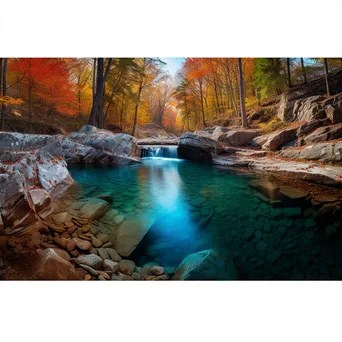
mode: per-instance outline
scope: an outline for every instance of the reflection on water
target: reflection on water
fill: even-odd
[[[232,255],[244,279],[342,279],[342,244],[340,239],[328,239],[323,228],[318,226],[313,218],[314,213],[309,203],[299,202],[269,204],[249,185],[252,177],[205,165],[201,165],[177,159],[147,158],[139,165],[111,168],[77,167],[70,170],[75,180],[84,186],[85,196],[95,196],[101,193],[111,193],[114,198],[112,207],[118,209],[129,221],[147,213],[156,217],[155,222],[131,257],[139,266],[147,262],[155,261],[165,266],[177,266],[185,256],[193,252],[209,248],[217,248]]]

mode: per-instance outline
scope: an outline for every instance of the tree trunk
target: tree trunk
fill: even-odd
[[[94,60],[93,65],[93,69],[92,86],[92,94],[93,104],[95,100],[95,96],[96,90],[95,92],[96,86],[96,63],[97,59],[95,57]]]
[[[7,69],[7,58],[4,58],[3,61],[2,80],[2,94],[4,98],[7,94],[7,81],[6,77]],[[2,112],[0,128],[2,130],[6,129],[5,128],[6,108],[6,105],[4,101],[2,104]]]
[[[304,60],[305,59],[301,58],[301,64],[302,72],[304,80],[304,84],[307,84],[307,77],[304,65]]]
[[[200,89],[200,93],[201,107],[202,118],[202,122],[204,126],[205,127],[206,127],[205,116],[204,108],[203,97],[203,88],[202,79],[199,80]]]
[[[238,58],[239,80],[240,78],[240,99],[241,109],[242,127],[247,129],[248,125],[246,113],[245,102],[244,81],[243,76],[242,63],[241,58]]]
[[[143,83],[143,79],[141,79],[139,86],[137,97],[136,106],[135,104],[134,121],[131,135],[134,136],[137,122],[138,111],[139,109],[139,105],[142,89]]]
[[[287,69],[288,81],[288,85],[290,89],[292,86],[291,80],[290,65],[290,58],[287,58]]]
[[[100,128],[104,128],[104,120],[103,103],[104,85],[110,69],[112,59],[110,57],[107,64],[105,74],[104,71],[104,58],[97,58],[97,70],[96,87],[96,91],[92,109],[89,117],[88,124]]]
[[[325,77],[326,85],[327,95],[330,96],[331,94],[329,79],[329,75],[328,64],[327,58],[324,58],[324,67]]]

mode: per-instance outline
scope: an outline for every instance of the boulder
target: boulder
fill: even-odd
[[[178,154],[180,158],[185,159],[194,160],[200,162],[211,164],[212,160],[211,153],[215,153],[219,154],[224,151],[223,145],[219,142],[215,140],[195,134],[191,133],[185,133],[180,137],[179,144],[179,149]]]
[[[218,139],[221,143],[222,142],[231,146],[245,146],[249,145],[252,140],[259,135],[258,130],[245,130],[239,129],[241,130],[229,130],[224,136],[222,133]]]
[[[339,124],[331,125],[323,127],[318,128],[313,132],[305,138],[305,144],[309,144],[317,142],[322,142],[337,139],[342,137],[342,123]]]
[[[38,214],[36,212],[35,207],[30,194],[26,185],[24,177],[17,171],[16,171],[9,175],[5,174],[0,174],[0,210],[5,229],[6,234],[11,234],[21,230],[40,221]]]
[[[117,228],[115,238],[115,249],[121,256],[128,257],[132,253],[148,231],[155,221],[155,216],[150,214],[146,214],[135,219],[126,221],[121,225]]]
[[[84,205],[81,208],[79,212],[79,216],[85,218],[92,220],[96,220],[101,218],[108,210],[110,206],[109,203],[103,200],[96,198],[87,198]]]
[[[286,129],[278,131],[269,135],[268,134],[267,140],[262,146],[262,148],[267,150],[274,151],[279,149],[284,145],[289,142],[296,139],[296,134],[297,128],[293,128],[289,129]]]
[[[214,130],[212,134],[211,133],[211,138],[218,141],[221,141],[220,138],[225,136],[229,130],[228,128],[221,126],[217,126]]]
[[[297,130],[297,134],[298,138],[300,138],[310,133],[316,129],[320,127],[322,127],[331,124],[331,120],[329,119],[318,119],[320,120],[315,120],[308,122],[305,123],[299,126],[299,127]]]
[[[21,151],[26,150],[39,149],[47,145],[56,141],[56,138],[50,135],[24,134],[20,133],[0,132],[0,150],[13,151]]]
[[[29,190],[29,192],[31,197],[36,211],[39,215],[43,219],[47,217],[52,211],[51,203],[52,203],[51,197],[49,193],[46,190],[38,188],[37,188]]]
[[[175,280],[238,280],[238,273],[236,268],[232,260],[218,251],[214,250],[206,250],[198,252],[189,255],[184,259],[178,267],[172,279]]]
[[[30,267],[30,275],[32,279],[39,280],[79,280],[77,273],[73,265],[69,262],[62,258],[55,250],[51,248],[47,248],[40,253],[37,258]]]
[[[303,99],[299,99],[295,101],[293,110],[292,115],[291,121],[308,121],[320,119],[324,119],[326,116],[324,110],[322,110],[322,106],[319,102],[325,98],[319,95],[315,96],[311,96]]]
[[[338,107],[333,107],[333,106],[329,104],[326,106],[324,108],[327,118],[330,119],[333,124],[341,123],[342,121],[342,102],[341,105]]]

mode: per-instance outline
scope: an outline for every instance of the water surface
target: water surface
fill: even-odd
[[[111,193],[115,199],[111,206],[117,209],[128,219],[135,219],[144,214],[155,215],[155,223],[131,257],[139,266],[154,261],[164,266],[176,266],[190,253],[210,248],[217,248],[232,256],[239,270],[242,279],[342,279],[342,242],[340,238],[328,238],[326,232],[327,227],[318,227],[313,217],[315,213],[312,209],[310,202],[279,202],[271,204],[261,199],[255,188],[250,186],[253,176],[211,166],[198,164],[178,159],[162,158],[144,158],[141,165],[137,165],[112,168],[86,167],[72,167],[70,171],[75,181],[81,184],[85,195],[93,197],[103,193]]]

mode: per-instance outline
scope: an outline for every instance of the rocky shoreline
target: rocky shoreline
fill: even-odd
[[[228,279],[238,279],[238,274],[231,260],[225,259],[216,251],[202,251],[189,256],[176,269],[166,268],[155,263],[137,266],[129,257],[148,231],[151,223],[148,217],[141,222],[129,221],[115,209],[109,209],[113,198],[106,194],[95,197],[86,196],[80,197],[73,193],[74,182],[67,168],[68,164],[89,164],[106,166],[140,164],[140,145],[178,145],[178,155],[182,158],[229,168],[240,168],[264,174],[279,175],[296,180],[337,188],[341,188],[342,168],[337,164],[340,160],[340,141],[336,140],[336,133],[329,135],[329,132],[339,132],[339,124],[328,125],[318,133],[307,128],[307,123],[297,123],[292,127],[261,136],[258,130],[246,130],[218,126],[194,133],[185,133],[180,138],[140,139],[122,133],[116,134],[90,126],[84,126],[80,131],[64,136],[35,135],[0,132],[0,210],[0,275],[3,279],[134,280],[200,279],[199,272],[209,263],[219,260],[228,265]],[[335,215],[340,205],[340,196],[321,196],[322,213]],[[315,143],[305,137],[314,134],[329,140]],[[296,196],[296,191],[292,188],[290,195]],[[264,185],[258,185],[262,195]],[[147,210],[141,202],[141,211]],[[106,234],[114,228],[114,234]],[[311,143],[302,146],[303,141]],[[326,162],[335,162],[327,166]],[[312,201],[318,201],[314,195]],[[24,269],[19,265],[28,265]],[[266,192],[271,191],[266,185]]]

